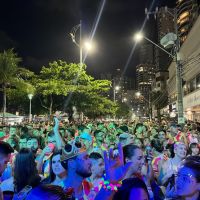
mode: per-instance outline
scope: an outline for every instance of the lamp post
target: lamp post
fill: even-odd
[[[115,103],[116,101],[116,91],[119,91],[120,90],[120,86],[114,86],[113,93],[113,99]]]
[[[146,37],[140,32],[135,34],[134,39],[137,42],[141,41],[143,38],[154,45],[158,48],[165,52],[167,54],[175,61],[176,65],[176,81],[177,95],[178,113],[178,123],[180,124],[184,124],[183,106],[183,99],[182,84],[181,77],[180,66],[180,62],[178,58],[178,52],[180,47],[179,40],[177,36],[177,28],[176,29],[176,34],[172,33],[171,33],[175,42],[174,44],[175,48],[175,52],[174,55],[170,53],[166,50]],[[175,13],[175,19],[177,22],[177,16]]]
[[[33,94],[28,94],[28,97],[30,101],[29,106],[29,121],[30,123],[32,119],[31,108],[31,103],[33,96]]]
[[[93,50],[94,45],[92,44],[90,40],[88,41],[83,42],[82,37],[82,22],[80,19],[80,24],[77,25],[73,27],[70,33],[71,38],[73,43],[77,46],[78,46],[79,50],[80,58],[79,57],[80,61],[80,67],[82,67],[83,61],[83,48],[87,49],[89,51]],[[76,41],[76,33],[79,28],[79,42]]]

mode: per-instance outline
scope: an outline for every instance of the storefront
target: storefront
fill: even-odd
[[[196,91],[185,96],[184,96],[183,100],[183,104],[185,117],[189,120],[196,121],[200,122],[200,89],[198,90],[196,90]]]

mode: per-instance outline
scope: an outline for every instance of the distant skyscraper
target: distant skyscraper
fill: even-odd
[[[168,33],[176,31],[175,30],[175,28],[173,16],[169,13],[174,13],[174,9],[168,9],[169,12],[166,12],[166,8],[162,7],[160,8],[159,8],[156,19],[157,25],[157,43],[159,44],[161,39]],[[156,71],[167,71],[169,65],[172,59],[168,56],[165,52],[158,48],[156,48],[155,51],[155,61]]]
[[[145,64],[154,64],[154,46],[150,43],[145,41],[140,44],[139,53],[139,60],[142,65],[142,63]]]
[[[139,102],[138,106],[140,106],[140,112],[144,114],[145,112],[146,114],[148,113],[148,109],[146,109],[148,106],[148,101],[151,90],[151,84],[155,77],[155,73],[154,56],[154,47],[152,44],[144,42],[145,43],[141,44],[139,51],[139,58],[140,64],[136,66],[136,73],[137,89],[141,94],[143,98],[143,100]],[[143,112],[142,110],[143,108]]]

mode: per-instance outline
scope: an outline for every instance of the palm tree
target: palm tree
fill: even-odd
[[[1,90],[3,93],[3,118],[2,122],[4,123],[5,115],[6,111],[7,91],[8,88],[22,88],[26,91],[28,86],[30,89],[30,84],[27,83],[23,78],[24,78],[23,75],[26,76],[29,71],[29,70],[24,69],[19,67],[19,63],[21,62],[21,58],[18,57],[16,53],[14,53],[13,49],[8,49],[10,50],[5,51],[2,53],[0,53],[0,80]]]

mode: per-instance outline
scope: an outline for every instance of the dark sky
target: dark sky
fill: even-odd
[[[103,1],[99,0],[0,0],[0,50],[10,47],[14,47],[19,56],[23,58],[23,66],[37,72],[40,70],[43,65],[47,65],[51,61],[58,59],[62,59],[68,62],[79,62],[79,49],[72,41],[69,35],[72,28],[82,20],[83,34],[83,38],[90,34],[95,24],[98,13]],[[101,73],[113,72],[117,68],[124,70],[126,66],[125,74],[130,76],[134,75],[135,67],[138,61],[137,50],[132,56],[128,65],[126,64],[132,48],[134,44],[132,38],[135,31],[140,29],[144,21],[145,17],[144,10],[146,6],[150,7],[152,0],[106,0],[103,11],[100,17],[94,37],[94,40],[97,46],[95,52],[87,55],[86,63],[88,72],[93,75],[97,75]],[[152,19],[146,22],[145,28],[145,32],[152,31],[153,23],[153,16]],[[153,9],[158,5],[166,4],[170,0],[154,0]]]

